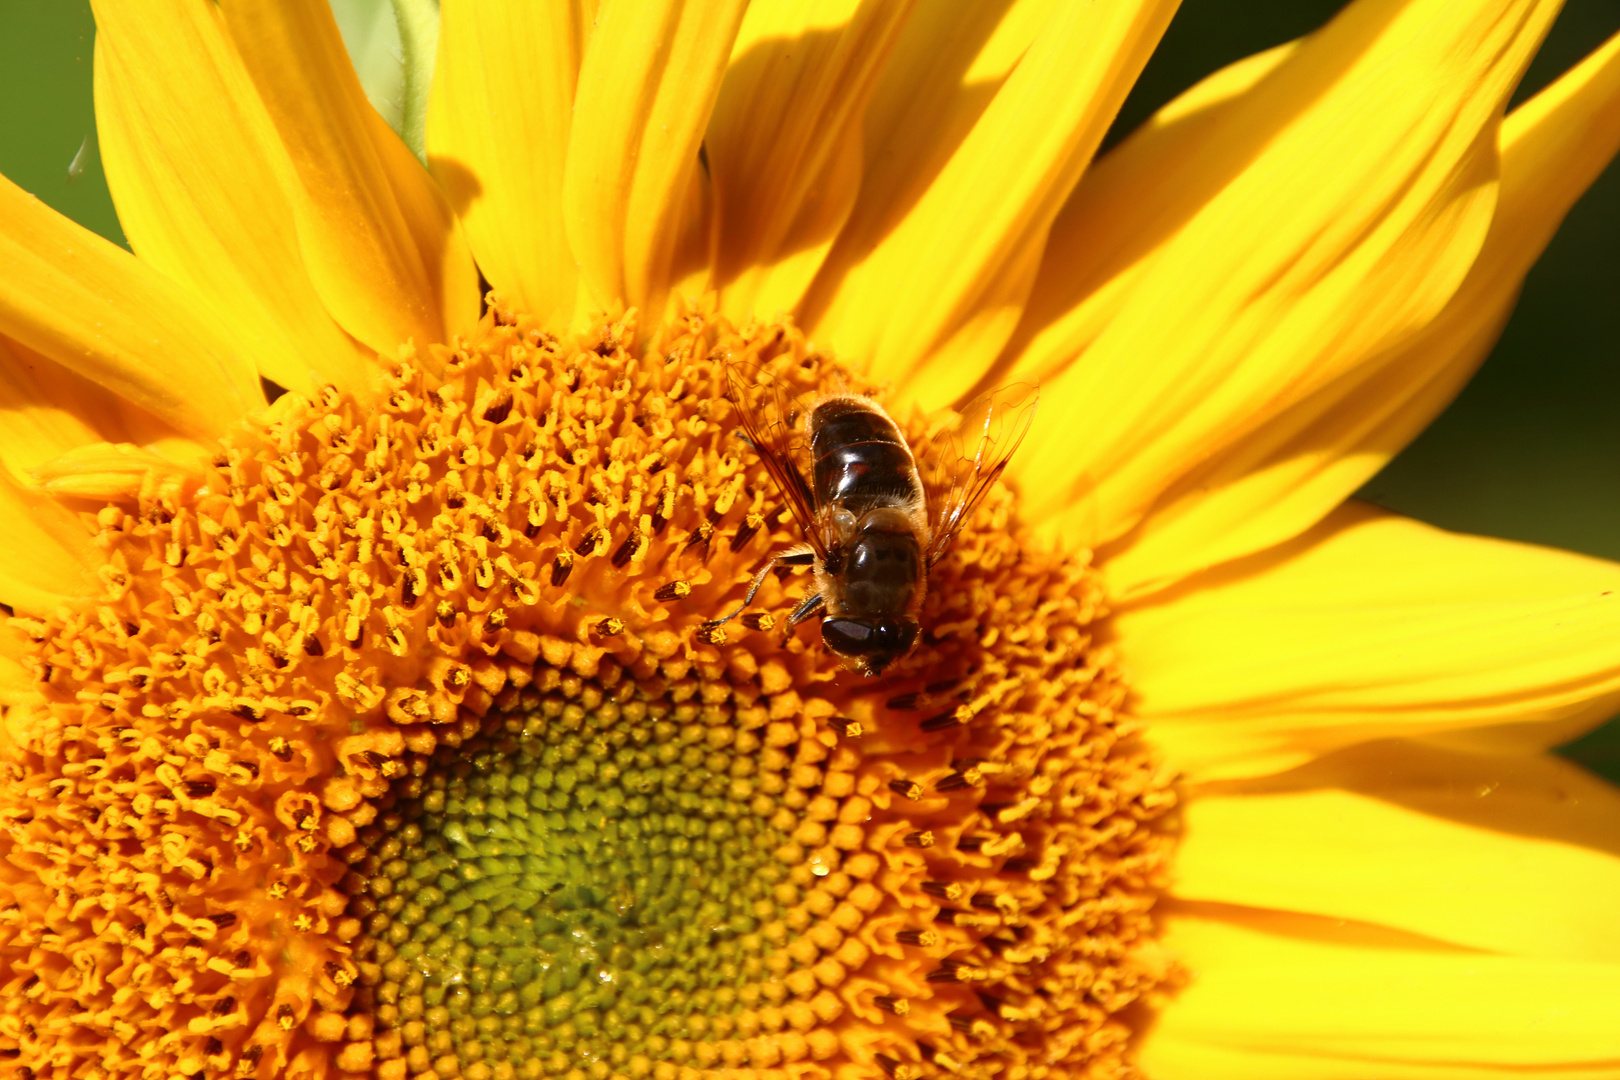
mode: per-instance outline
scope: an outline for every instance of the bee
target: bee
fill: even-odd
[[[745,440],[753,447],[784,498],[804,540],[774,554],[752,580],[741,607],[704,625],[722,625],[747,610],[768,573],[779,566],[812,568],[814,590],[789,616],[790,627],[820,615],[822,642],[852,670],[874,678],[916,646],[929,575],[1030,429],[1038,401],[1038,386],[1017,383],[978,397],[963,410],[953,432],[929,442],[932,451],[921,464],[898,425],[875,399],[851,393],[827,393],[792,402],[777,383],[740,364],[727,367],[728,396],[738,413]],[[749,385],[765,384],[761,406],[754,405]]]

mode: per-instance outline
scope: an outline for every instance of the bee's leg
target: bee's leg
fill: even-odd
[[[736,617],[749,607],[766,577],[777,565],[796,566],[812,565],[814,561],[814,551],[806,544],[800,544],[778,553],[769,560],[753,579],[745,595],[743,604],[723,617],[705,622],[704,626],[709,627],[721,625]]]
[[[806,599],[789,618],[788,626],[794,626],[814,616],[825,606],[825,599],[822,594],[818,593]]]

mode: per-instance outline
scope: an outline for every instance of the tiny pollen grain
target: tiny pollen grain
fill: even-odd
[[[1099,642],[1103,590],[1082,557],[1051,554],[1020,532],[1012,493],[997,486],[932,575],[919,648],[877,681],[847,674],[809,626],[787,627],[809,575],[772,576],[745,618],[724,628],[702,625],[733,606],[767,552],[798,540],[723,391],[725,362],[752,362],[798,390],[861,386],[785,323],[731,324],[700,306],[646,335],[627,317],[563,341],[493,301],[472,339],[421,356],[405,349],[375,401],[286,395],[228,439],[199,483],[99,511],[100,595],[79,609],[4,625],[26,634],[37,699],[10,708],[0,749],[0,1055],[26,1080],[126,1077],[501,1080],[727,1077],[1109,1077],[1128,1075],[1133,1019],[1177,978],[1152,923],[1171,848],[1172,787],[1141,742],[1109,645]],[[919,454],[928,452],[928,422],[919,414],[901,421]]]

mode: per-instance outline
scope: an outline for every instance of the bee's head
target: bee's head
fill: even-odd
[[[846,660],[856,671],[868,676],[879,676],[891,663],[909,653],[917,641],[919,624],[913,619],[872,619],[828,618],[822,622],[822,638],[828,649]]]

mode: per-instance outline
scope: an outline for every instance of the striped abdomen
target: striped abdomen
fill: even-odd
[[[915,461],[904,438],[892,421],[871,403],[855,397],[832,397],[815,406],[809,421],[813,462],[812,484],[816,506],[839,506],[858,516],[875,507],[893,507],[909,510],[921,504],[922,492]]]

